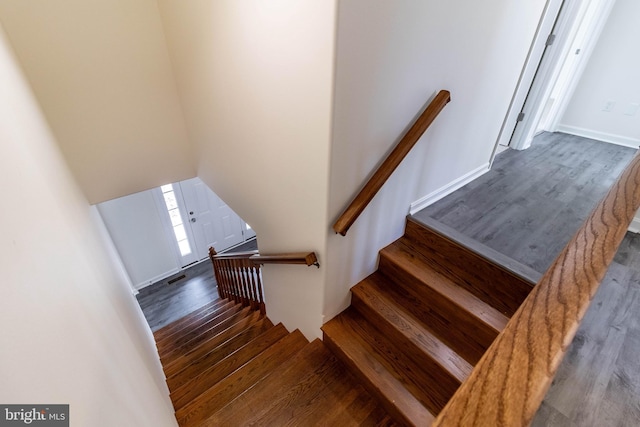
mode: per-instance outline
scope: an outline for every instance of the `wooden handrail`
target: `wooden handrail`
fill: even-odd
[[[254,255],[249,259],[257,264],[303,264],[309,266],[314,265],[318,267],[320,266],[317,260],[316,254],[313,252],[304,252],[300,253],[288,253],[273,255]]]
[[[359,193],[338,219],[333,226],[335,232],[345,236],[348,230],[370,202],[406,156],[426,130],[450,100],[450,95],[449,91],[441,90],[398,143],[392,151],[378,168]]]
[[[249,258],[260,253],[256,250],[252,251],[237,252],[217,253],[216,253],[212,255],[218,258]],[[210,257],[211,255],[211,250],[214,248],[210,248]]]
[[[640,204],[640,153],[633,160],[551,266],[475,367],[470,376],[457,391],[434,422],[433,426],[528,426],[537,411],[593,297],[611,262]]]

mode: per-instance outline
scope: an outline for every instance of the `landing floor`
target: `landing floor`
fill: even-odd
[[[216,283],[210,261],[205,260],[171,276],[142,289],[136,297],[150,327],[154,332],[177,319],[181,318],[218,297]],[[232,252],[248,251],[257,249],[257,241],[253,239],[229,251]]]

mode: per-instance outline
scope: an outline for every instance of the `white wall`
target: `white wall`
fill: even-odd
[[[442,88],[452,92],[451,102],[345,237],[329,233],[326,289],[324,313],[327,320],[349,304],[349,288],[375,269],[378,250],[401,235],[410,204],[472,172],[485,171],[545,4],[544,0],[517,2],[502,0],[472,2],[459,0],[444,2],[433,0],[418,1],[350,0],[340,2],[338,15],[336,81],[329,203],[329,220],[334,221],[373,170],[435,93]]]
[[[139,289],[164,278],[176,272],[180,269],[174,248],[169,240],[153,196],[153,190],[149,190],[105,202],[98,205],[98,209],[135,289]]]
[[[260,252],[267,253],[312,250],[318,253],[321,265],[324,261],[326,239],[329,154],[335,25],[335,0],[300,1],[296,0],[197,0],[186,2],[159,0],[160,8],[190,135],[195,143],[198,161],[198,176],[256,230],[260,238]],[[266,266],[264,270],[265,290],[268,314],[275,323],[281,321],[288,327],[299,327],[307,337],[319,336],[320,330],[325,269],[303,268],[296,266]]]
[[[607,141],[637,147],[640,143],[640,110],[633,116],[624,115],[632,103],[640,104],[640,80],[637,73],[640,68],[640,57],[637,53],[640,39],[640,3],[636,0],[617,0],[569,104],[560,122],[559,130],[574,133]],[[615,101],[615,106],[611,112],[601,111],[608,100]]]
[[[196,176],[196,172],[175,85],[156,1],[152,0],[60,0],[52,1],[24,0],[0,0],[0,18],[29,82],[60,145],[66,160],[91,204]]]
[[[71,177],[54,139],[9,50],[4,32],[0,29],[0,138],[3,150],[0,160],[3,207],[0,211],[1,242],[0,247],[0,267],[4,275],[0,303],[0,380],[0,402],[21,404],[36,403],[70,403],[71,425],[112,426],[177,426],[151,334],[125,281],[109,262],[109,255],[100,240],[95,214]]]

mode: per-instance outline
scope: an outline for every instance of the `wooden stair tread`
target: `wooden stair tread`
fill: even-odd
[[[381,251],[381,254],[397,260],[402,259],[407,262],[402,263],[402,267],[412,275],[425,284],[432,288],[437,292],[447,297],[450,301],[455,301],[458,305],[471,313],[477,318],[498,333],[502,331],[509,320],[509,318],[465,289],[457,285],[445,276],[430,268],[428,264],[422,259],[416,256],[411,254],[410,249],[401,240],[389,246]]]
[[[261,318],[252,325],[248,325],[245,330],[220,344],[203,356],[190,362],[180,370],[171,374],[167,373],[167,383],[172,394],[185,384],[191,381],[205,371],[209,370],[214,366],[231,355],[235,353],[262,335],[270,332],[270,337],[275,333],[281,334],[278,339],[289,333],[282,325],[268,327],[264,320],[266,318]],[[275,332],[270,330],[275,328]]]
[[[373,414],[376,423],[384,419],[386,412],[376,411],[375,401],[362,387],[355,383],[353,378],[339,361],[331,354],[320,340],[315,340],[306,346],[288,362],[274,371],[249,390],[238,397],[208,419],[203,425],[209,426],[226,425],[336,425],[343,426],[360,425]]]
[[[199,321],[198,324],[193,325],[187,329],[184,329],[156,343],[159,351],[161,355],[168,353],[175,349],[180,347],[230,317],[237,313],[243,309],[242,305],[238,304],[236,304],[229,306],[225,306],[225,308],[215,312]]]
[[[475,364],[481,357],[507,323],[508,318],[492,307],[432,268],[420,255],[413,252],[403,244],[403,238],[380,250],[379,271],[392,282],[386,288],[388,294],[415,317],[425,324],[450,347],[460,354],[471,364]]]
[[[178,355],[170,361],[162,361],[166,376],[172,376],[192,363],[203,357],[225,342],[244,332],[249,328],[253,328],[257,322],[260,322],[268,328],[273,326],[269,319],[264,317],[256,310],[248,316],[229,326],[229,327],[215,335],[203,341],[200,345],[186,353]]]
[[[463,382],[471,373],[472,367],[469,363],[444,343],[422,324],[405,311],[405,309],[394,300],[384,293],[383,289],[386,278],[379,273],[374,273],[352,288],[352,304],[369,319],[377,319],[373,322],[379,328],[385,328],[384,333],[398,345],[399,349],[414,355],[418,362],[423,356],[427,356],[459,382]]]
[[[523,278],[519,276],[466,247],[448,238],[437,231],[417,222],[414,218],[408,217],[404,237],[404,242],[411,250],[421,254],[428,260],[432,267],[453,280],[458,284],[507,316],[512,316],[528,295],[534,285]]]
[[[193,322],[197,320],[224,305],[230,302],[227,300],[218,298],[208,303],[186,315],[166,325],[154,332],[154,337],[157,342],[189,326]]]
[[[182,355],[182,354],[191,352],[208,340],[226,329],[230,326],[244,318],[250,316],[252,312],[249,306],[245,308],[232,314],[232,315],[226,318],[215,325],[204,331],[179,347],[175,347],[171,351],[161,355],[161,360],[169,363]]]
[[[265,332],[215,364],[209,364],[208,368],[204,367],[208,364],[206,358],[201,359],[201,364],[194,365],[189,367],[195,369],[191,372],[198,373],[187,380],[183,382],[181,386],[173,388],[169,385],[171,392],[171,398],[174,404],[174,408],[178,410],[200,394],[220,381],[226,376],[238,369],[272,345],[286,336],[288,332],[284,326],[280,323]]]
[[[442,378],[442,370],[434,367],[426,359],[417,361],[406,353],[401,351],[383,334],[375,326],[365,319],[361,315],[355,308],[351,307],[342,313],[340,320],[344,326],[359,337],[373,353],[374,357],[383,365],[385,369],[401,382],[406,389],[414,396],[433,414],[437,414],[445,405],[459,385],[447,378]]]
[[[376,351],[356,330],[347,313],[343,312],[322,327],[324,334],[324,342],[360,379],[371,393],[379,398],[389,413],[406,425],[429,425],[434,419],[434,415],[411,393],[407,389],[401,381],[389,372],[386,368],[374,355]]]
[[[300,332],[296,330],[285,337],[218,383],[210,388],[176,412],[176,417],[180,426],[198,426],[217,411],[251,387],[262,378],[268,375],[273,370],[284,363],[304,347],[308,342]]]

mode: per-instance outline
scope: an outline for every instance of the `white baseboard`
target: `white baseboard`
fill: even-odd
[[[636,216],[637,217],[634,217],[630,225],[629,226],[628,231],[635,233],[640,233],[640,217]]]
[[[166,278],[181,271],[181,269],[179,268],[175,268],[173,269],[168,271],[164,273],[134,285],[134,288],[138,291],[150,285]]]
[[[443,198],[484,174],[490,170],[490,164],[486,163],[451,182],[414,202],[410,206],[410,214],[412,215],[421,210]]]
[[[640,145],[640,139],[626,137],[624,136],[607,133],[584,128],[583,128],[561,124],[555,129],[559,132],[566,133],[582,137],[593,139],[618,145],[637,149]]]

